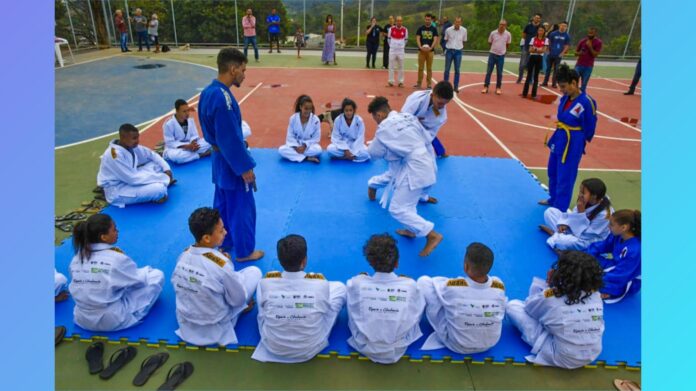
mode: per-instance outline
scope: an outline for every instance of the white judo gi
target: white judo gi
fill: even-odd
[[[421,349],[426,350],[439,349],[445,347],[457,353],[467,354],[485,351],[496,345],[500,338],[507,299],[502,281],[496,277],[488,277],[488,281],[484,283],[478,283],[467,277],[459,277],[451,280],[445,277],[434,277],[422,276],[417,281],[418,287],[427,302],[426,315],[434,331],[427,339]]]
[[[67,279],[64,274],[59,273],[54,267],[54,296],[58,296],[58,293],[59,295],[61,291],[63,291],[67,283]]]
[[[200,137],[194,119],[190,117],[187,120],[187,127],[185,131],[174,115],[163,125],[163,135],[165,146],[163,157],[175,163],[181,164],[190,162],[199,159],[200,155],[210,150],[211,146],[206,140]],[[196,140],[199,146],[198,151],[189,151],[178,147],[189,144]]]
[[[544,220],[547,226],[555,230],[554,234],[547,239],[547,244],[552,248],[563,250],[584,250],[588,248],[591,243],[604,240],[610,234],[609,223],[607,216],[607,211],[603,209],[590,221],[588,217],[600,204],[596,204],[586,209],[584,213],[579,213],[576,206],[572,212],[562,212],[558,209],[550,206],[544,213]],[[560,233],[556,231],[558,225],[565,225],[569,227],[569,231],[565,233]],[[613,214],[613,207],[611,211]]]
[[[319,117],[310,113],[310,117],[306,124],[303,126],[300,118],[301,114],[297,112],[290,117],[287,131],[286,142],[283,146],[279,147],[279,153],[284,158],[294,162],[301,162],[307,157],[314,157],[319,155],[323,152],[320,144],[321,130]],[[293,148],[306,145],[306,149],[303,154],[300,154]]]
[[[97,184],[103,188],[106,200],[114,206],[123,207],[130,204],[154,201],[161,199],[167,195],[167,188],[170,182],[170,177],[163,172],[170,170],[169,164],[158,154],[146,147],[139,145],[130,151],[116,143],[119,140],[112,140],[101,158],[100,168],[97,177]]]
[[[529,295],[525,301],[515,300],[509,301],[506,310],[508,316],[516,327],[521,331],[523,340],[532,347],[531,354],[525,357],[529,361],[540,365],[555,366],[570,369],[579,368],[592,362],[598,357],[602,349],[602,336],[604,331],[603,304],[599,292],[595,292],[582,303],[571,305],[565,304],[566,297],[555,297],[552,291],[542,279],[535,278],[530,286]]]
[[[423,90],[421,91],[417,91],[408,96],[401,110],[402,113],[409,113],[417,117],[422,126],[431,134],[431,141],[437,136],[440,129],[447,121],[447,112],[446,107],[439,111],[439,115],[435,114],[433,107],[430,103],[432,90]]]
[[[88,260],[81,261],[78,255],[74,256],[70,265],[71,280],[69,291],[75,302],[74,313],[74,323],[85,329],[95,331],[114,331],[131,327],[141,322],[157,299],[164,285],[164,275],[162,271],[148,266],[138,268],[134,261],[117,248],[105,243],[91,244],[92,254]]]
[[[350,126],[346,122],[344,114],[340,114],[334,121],[334,124],[331,137],[331,143],[327,148],[327,152],[334,157],[343,158],[345,150],[349,150],[356,158],[352,161],[359,163],[367,161],[370,157],[365,144],[365,125],[363,120],[359,115],[355,114]]]
[[[375,362],[385,364],[395,363],[403,356],[408,346],[422,336],[419,324],[425,305],[425,301],[414,280],[406,277],[400,277],[393,273],[384,273],[376,272],[373,276],[365,275],[359,275],[352,278],[347,282],[347,306],[351,336],[348,340],[348,344],[359,352]]]
[[[329,335],[339,313],[345,303],[346,289],[343,283],[326,281],[322,274],[308,274],[304,272],[269,272],[257,287],[258,323],[261,339],[252,356],[253,359],[264,362],[296,363],[310,360],[327,346]]]
[[[222,346],[239,343],[234,329],[239,316],[247,306],[254,293],[262,274],[259,268],[251,266],[235,272],[233,265],[226,256],[219,251],[211,248],[191,246],[179,256],[171,280],[176,296],[176,316],[179,327],[175,332],[181,339],[191,344],[200,346],[215,345]]]
[[[388,207],[390,214],[418,237],[424,237],[433,230],[434,224],[418,215],[417,206],[419,200],[426,189],[436,183],[437,168],[429,134],[412,114],[393,111],[379,124],[375,137],[368,148],[371,158],[384,158],[389,164],[389,181],[382,186],[386,187],[380,203],[383,207]],[[369,179],[368,186],[375,187],[385,174]]]

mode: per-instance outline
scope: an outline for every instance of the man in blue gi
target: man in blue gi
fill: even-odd
[[[253,169],[257,165],[245,145],[242,130],[242,119],[240,109],[236,100],[229,89],[233,86],[239,87],[245,78],[247,59],[240,50],[224,47],[217,56],[218,76],[201,94],[199,104],[199,117],[204,137],[212,146],[212,179],[215,186],[214,207],[219,211],[228,233],[221,247],[222,251],[232,252],[238,262],[258,260],[264,256],[264,251],[255,250],[255,235],[256,211],[253,193],[256,189],[255,175]]]
[[[558,81],[560,89],[564,94],[558,107],[556,129],[546,145],[551,149],[547,168],[549,180],[549,198],[538,203],[551,206],[565,212],[570,204],[581,158],[585,151],[585,145],[592,140],[597,123],[596,108],[596,101],[579,89],[579,76],[578,72],[569,68],[567,64],[562,64],[558,70]]]

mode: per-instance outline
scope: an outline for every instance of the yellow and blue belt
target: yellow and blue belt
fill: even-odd
[[[567,136],[567,141],[562,157],[562,163],[565,163],[567,155],[569,149],[570,139],[571,138],[570,133],[572,131],[582,131],[582,127],[576,126],[571,126],[560,121],[556,121],[556,129],[561,129],[565,131]],[[548,142],[548,133],[545,142],[546,145]]]

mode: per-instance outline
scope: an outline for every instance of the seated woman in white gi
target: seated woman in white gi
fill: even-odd
[[[74,323],[85,329],[95,331],[114,331],[124,329],[140,323],[147,314],[159,296],[164,282],[164,275],[162,271],[148,266],[138,268],[135,262],[121,250],[114,246],[118,238],[118,232],[115,223],[108,214],[95,214],[75,226],[73,234],[73,245],[76,253],[69,266],[71,277],[69,291],[75,302],[74,313]]]
[[[399,255],[395,239],[388,234],[372,235],[363,248],[363,253],[375,272],[371,277],[365,273],[351,278],[347,283],[347,307],[351,336],[348,340],[349,345],[374,362],[385,364],[396,363],[404,354],[408,346],[423,335],[419,326],[425,305],[425,301],[414,280],[410,278],[397,276],[394,271],[398,266]]]
[[[482,243],[471,243],[467,248],[464,263],[465,277],[454,278],[421,276],[416,282],[426,301],[426,315],[434,330],[420,349],[425,350],[433,350],[445,347],[457,353],[468,354],[486,351],[498,343],[500,338],[507,299],[504,285],[500,279],[488,275],[493,263],[493,252]]]
[[[307,245],[305,239],[298,235],[288,235],[277,242],[277,253],[283,272],[269,272],[257,287],[258,317],[258,325],[261,339],[252,356],[253,359],[264,362],[294,363],[308,361],[328,346],[328,338],[337,317],[345,302],[346,292],[345,286],[342,282],[327,281],[322,274],[304,272],[307,262]]]
[[[290,117],[287,132],[286,143],[279,148],[280,155],[284,158],[294,162],[305,162],[320,163],[318,156],[322,154],[322,149],[319,143],[321,135],[320,119],[314,114],[314,104],[310,97],[306,95],[301,95],[296,99],[294,107],[296,112]]]
[[[131,204],[147,202],[164,203],[167,198],[167,187],[175,182],[169,165],[163,158],[149,148],[139,145],[139,130],[131,124],[122,124],[119,130],[119,139],[111,141],[101,158],[100,168],[97,177],[97,184],[104,189],[105,197],[110,204],[120,207]]]
[[[363,120],[360,116],[356,114],[357,106],[355,102],[349,98],[345,98],[342,103],[341,107],[342,113],[333,122],[333,128],[331,138],[331,143],[327,148],[327,152],[335,159],[349,160],[358,163],[364,162],[370,159],[365,142],[365,125]]]
[[[606,195],[607,188],[603,181],[597,178],[588,178],[581,182],[577,203],[572,212],[563,212],[556,208],[550,206],[544,213],[544,218],[546,225],[540,225],[539,228],[551,236],[547,239],[547,243],[552,249],[563,250],[586,250],[592,243],[604,240],[610,235],[609,222],[610,216],[614,212],[609,199]]]
[[[195,210],[189,217],[189,228],[196,242],[179,256],[171,280],[176,296],[176,315],[179,327],[175,332],[181,339],[191,344],[200,346],[213,345],[223,346],[238,343],[234,328],[241,313],[251,309],[253,304],[252,298],[262,274],[259,268],[251,265],[237,272],[228,256],[217,249],[222,243],[227,233],[219,213],[216,209],[204,207]]]
[[[199,136],[195,121],[190,115],[190,108],[186,101],[182,99],[178,99],[175,103],[175,113],[163,126],[163,134],[165,147],[163,155],[164,158],[178,164],[188,163],[211,154],[211,145],[204,139]]]
[[[578,368],[591,363],[598,357],[602,349],[602,336],[604,331],[603,304],[599,290],[602,285],[602,270],[597,260],[591,255],[578,251],[571,250],[561,254],[558,260],[548,272],[546,282],[539,278],[534,278],[526,301],[516,300],[509,301],[506,310],[508,317],[521,332],[523,340],[532,347],[531,354],[525,357],[528,361],[540,365],[553,366],[570,369]]]

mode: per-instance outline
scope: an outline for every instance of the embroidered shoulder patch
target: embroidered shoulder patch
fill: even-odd
[[[449,279],[447,283],[447,286],[455,286],[464,287],[468,286],[468,284],[466,280],[462,278],[458,278],[460,279]]]
[[[370,275],[366,272],[360,272],[359,275],[363,275],[367,276]]]
[[[218,266],[223,267],[225,266],[226,262],[225,260],[217,256],[211,252],[207,252],[202,255],[217,264]]]
[[[305,279],[316,279],[325,280],[325,277],[320,273],[308,273],[305,275]]]
[[[404,278],[413,279],[410,276],[403,274],[399,274],[398,276],[402,278]]]
[[[281,272],[275,271],[269,271],[271,272],[267,272],[264,278],[281,278],[282,276]]]
[[[501,281],[497,280],[493,280],[491,287],[493,288],[502,289],[500,290],[505,290],[505,286],[504,285]]]
[[[112,147],[111,150],[111,155],[113,159],[116,159],[117,157],[117,153],[114,147]]]
[[[555,293],[553,289],[551,288],[549,288],[544,291],[544,297],[547,298],[555,297]]]
[[[117,247],[113,247],[109,249],[116,252],[117,252],[121,254],[125,254],[124,251]]]

